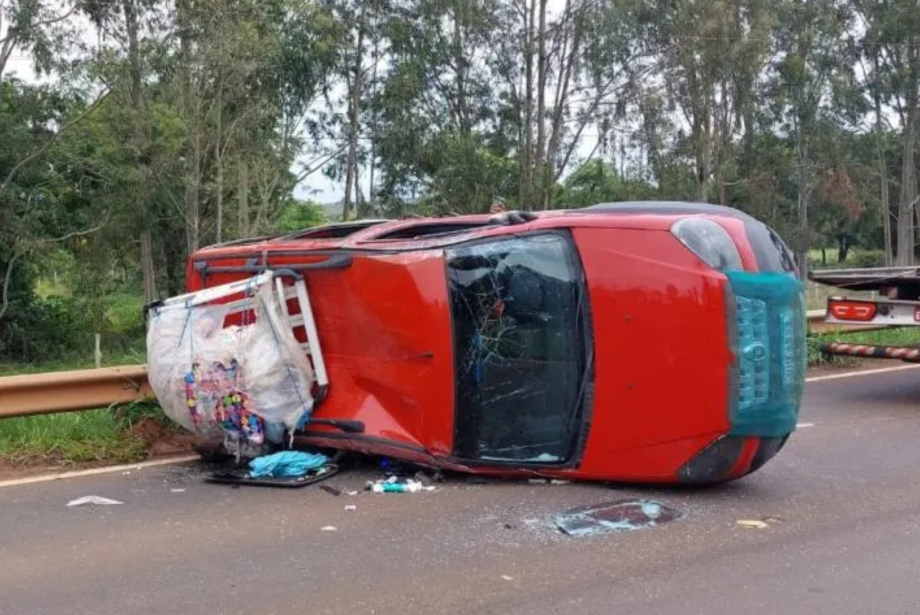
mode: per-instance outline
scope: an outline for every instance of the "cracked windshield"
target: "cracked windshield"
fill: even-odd
[[[770,613],[897,614],[918,612],[920,549],[920,262],[920,6],[916,0],[0,0],[0,615],[431,614],[481,615]],[[868,499],[883,503],[883,514],[851,503]]]

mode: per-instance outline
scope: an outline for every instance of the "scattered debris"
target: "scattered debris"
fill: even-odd
[[[255,478],[271,477],[276,478],[288,477],[287,478],[305,476],[310,470],[315,470],[326,464],[330,460],[325,455],[309,453],[302,451],[282,451],[277,453],[256,458],[249,462],[250,477]]]
[[[366,490],[376,493],[393,493],[431,491],[435,490],[435,486],[426,486],[417,480],[409,479],[400,480],[397,476],[393,476],[387,479],[382,479],[375,481],[368,481],[366,485]]]
[[[337,474],[339,469],[337,465],[331,463],[327,463],[317,468],[309,470],[304,475],[291,477],[285,476],[277,477],[273,476],[253,477],[250,472],[242,470],[232,470],[216,472],[206,478],[207,482],[229,484],[236,488],[241,485],[292,488],[299,488],[325,480]]]
[[[123,505],[123,502],[95,495],[88,495],[68,502],[67,507],[74,507],[86,505],[98,505],[102,506],[115,505]]]
[[[736,525],[746,528],[753,529],[765,529],[769,528],[769,524],[764,521],[760,520],[749,520],[745,519],[736,521]]]
[[[123,476],[127,476],[131,474],[131,471],[125,471],[121,473]]]
[[[320,489],[332,495],[337,497],[341,495],[342,491],[341,489],[328,485],[320,485]]]
[[[770,517],[766,517],[762,520],[767,523],[784,523],[785,521],[786,520],[780,517],[772,516]]]
[[[321,531],[328,531],[332,532],[333,531],[337,531],[337,527],[333,526],[325,526],[321,528]]]
[[[798,423],[795,427],[799,429],[804,428],[808,428],[813,427],[816,425],[813,423]]]
[[[550,484],[557,485],[563,485],[568,484],[572,481],[561,479],[552,479],[551,481],[550,479]]]
[[[386,457],[381,457],[378,461],[378,465],[383,472],[387,474],[404,474],[406,471],[406,464],[397,460],[392,460]]]
[[[347,511],[355,511],[357,510],[357,506],[352,504],[350,505],[345,505],[344,510]]]
[[[183,488],[172,488],[169,490],[173,493],[183,493],[187,490]]]
[[[513,579],[513,577],[508,575],[502,575],[501,578],[505,581],[512,581]]]
[[[549,482],[547,479],[539,478],[530,478],[532,479],[528,479],[528,483],[533,484],[546,484]]]
[[[358,494],[358,491],[354,490],[346,490],[344,493],[349,496],[354,496]]]
[[[559,530],[567,535],[576,537],[601,534],[613,532],[637,530],[656,526],[681,518],[681,512],[654,501],[633,500],[612,502],[575,508],[555,518],[554,523]]]

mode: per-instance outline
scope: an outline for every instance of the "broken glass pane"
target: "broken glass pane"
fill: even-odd
[[[454,333],[457,396],[455,452],[460,458],[504,462],[557,464],[568,459],[579,434],[589,345],[586,333],[583,276],[571,238],[559,232],[533,236],[508,238],[464,246],[451,251],[448,256],[448,274]]]
[[[570,536],[588,536],[614,532],[638,530],[657,526],[680,518],[681,512],[654,501],[632,500],[612,502],[574,508],[555,518],[554,523],[559,530]]]

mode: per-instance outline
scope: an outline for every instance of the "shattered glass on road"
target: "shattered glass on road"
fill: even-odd
[[[636,530],[650,528],[678,519],[682,516],[680,512],[655,501],[631,500],[605,503],[574,508],[554,519],[555,526],[566,535],[576,537],[597,535],[615,532]]]

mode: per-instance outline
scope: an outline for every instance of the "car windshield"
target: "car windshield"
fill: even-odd
[[[586,294],[579,259],[569,235],[563,232],[509,238],[463,246],[448,253],[448,274],[453,325],[456,383],[455,456],[465,459],[495,462],[534,463],[564,463],[572,456],[585,422],[584,396],[590,373],[590,337],[588,327]]]

